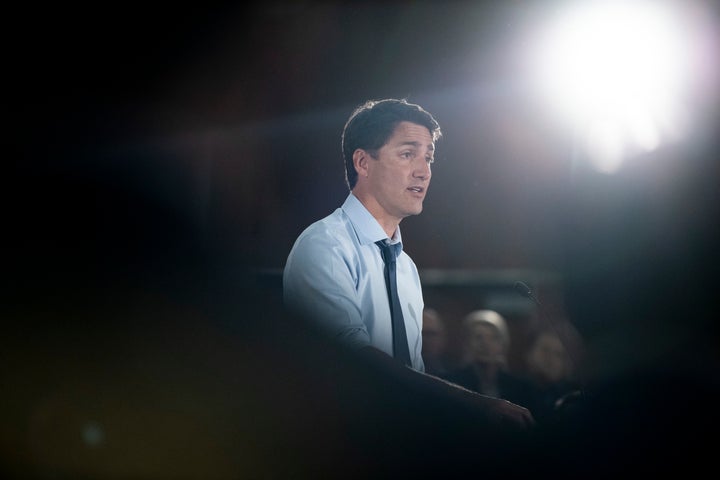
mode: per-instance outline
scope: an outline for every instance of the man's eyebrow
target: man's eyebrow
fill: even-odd
[[[422,143],[421,142],[413,141],[407,141],[400,144],[399,145],[400,147],[405,146],[412,146],[418,148],[422,147]],[[429,144],[428,146],[428,150],[432,151],[436,150],[434,144]]]

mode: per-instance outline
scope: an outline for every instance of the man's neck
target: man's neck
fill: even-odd
[[[372,215],[380,225],[388,236],[388,238],[393,238],[400,223],[400,219],[389,214],[387,212],[379,203],[374,196],[365,194],[359,189],[354,189],[352,192],[355,196]]]

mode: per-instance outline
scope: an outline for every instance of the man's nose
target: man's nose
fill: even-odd
[[[419,165],[415,168],[414,175],[415,177],[423,179],[429,179],[431,176],[431,168],[428,162],[424,160],[420,160]]]

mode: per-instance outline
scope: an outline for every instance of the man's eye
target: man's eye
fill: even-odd
[[[426,157],[426,161],[429,165],[430,164],[434,163],[434,157]]]

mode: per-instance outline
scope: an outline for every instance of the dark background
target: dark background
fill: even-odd
[[[445,130],[424,215],[403,222],[408,250],[422,268],[555,268],[558,260],[556,214],[562,188],[569,176],[570,142],[546,126],[527,95],[519,69],[521,33],[537,7],[525,2],[508,2],[506,7],[476,2],[271,2],[262,4],[143,9],[133,3],[74,12],[65,8],[36,15],[29,11],[14,16],[24,33],[12,37],[9,101],[13,107],[12,138],[19,140],[23,168],[64,178],[95,177],[130,184],[198,224],[215,247],[242,264],[266,268],[281,268],[293,240],[304,226],[335,208],[347,194],[339,144],[342,125],[353,108],[368,98],[403,97],[421,104],[436,115]],[[63,216],[83,213],[70,208]]]

